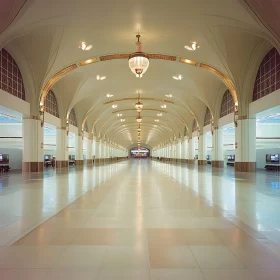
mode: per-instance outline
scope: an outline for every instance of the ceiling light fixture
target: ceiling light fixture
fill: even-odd
[[[186,45],[185,48],[186,49],[190,51],[194,51],[200,47],[196,42],[192,42],[191,46]]]
[[[78,47],[80,48],[84,51],[87,51],[91,49],[92,47],[92,45],[86,45],[86,42],[81,42],[81,45]]]
[[[111,106],[113,107],[112,108],[114,109],[118,107],[119,106],[115,104]]]
[[[108,98],[113,97],[113,95],[108,93],[106,96]]]
[[[166,104],[162,104],[164,105],[161,105],[161,108],[165,109],[167,107]]]
[[[140,115],[140,113],[139,111],[138,117],[136,119],[137,122],[140,123],[141,123],[142,119]]]
[[[158,113],[160,114],[157,114],[157,116],[162,116],[162,113]]]
[[[139,126],[137,130],[139,132],[141,132],[140,124],[139,122]]]
[[[138,92],[138,101],[135,105],[135,110],[136,108],[137,112],[141,112],[141,111],[143,108],[143,103],[140,102],[140,92]]]
[[[155,119],[155,122],[159,122],[159,120],[157,119]]]
[[[101,76],[97,75],[96,78],[96,79],[102,81],[100,80],[105,80],[106,78],[106,76]]]
[[[178,80],[182,80],[183,78],[183,76],[181,75],[177,75],[179,76],[173,76],[173,79]]]
[[[136,35],[137,40],[136,45],[136,52],[133,53],[129,55],[129,66],[131,70],[136,76],[138,78],[142,78],[143,75],[147,70],[149,66],[149,59],[147,55],[148,54],[143,53],[142,50],[142,44],[140,41],[140,37],[142,37],[138,34],[139,35]]]
[[[119,121],[124,122],[125,122],[125,119],[122,119]]]
[[[118,112],[117,117],[121,117],[122,115],[123,114],[119,113]]]

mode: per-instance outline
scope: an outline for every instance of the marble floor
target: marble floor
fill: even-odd
[[[237,280],[280,280],[280,173],[235,174],[231,168],[211,170],[211,167],[189,167],[147,160],[130,160],[108,165],[79,169],[72,168],[68,172],[47,170],[42,174],[0,174],[0,279],[19,280],[108,280],[112,279],[125,280],[184,280],[217,280],[222,279]]]

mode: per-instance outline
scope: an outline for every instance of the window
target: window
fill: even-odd
[[[77,127],[77,121],[75,111],[73,107],[71,111],[70,110],[69,119],[69,123],[72,125]]]
[[[212,119],[212,115],[211,112],[208,107],[207,107],[204,120],[204,126],[206,126],[210,124],[211,124]]]
[[[224,94],[221,105],[220,117],[223,117],[229,114],[234,112],[234,101],[232,95],[228,89]]]
[[[272,48],[267,54],[264,58],[259,68],[255,82],[253,94],[253,101],[255,101],[259,99],[280,88],[280,56],[276,49]]]
[[[19,69],[16,63],[10,54],[4,49],[3,48],[0,52],[0,89],[1,89],[23,100],[25,100],[25,91],[22,77]]]
[[[84,131],[88,132],[88,125],[87,120],[84,125]]]
[[[192,132],[194,132],[198,130],[198,124],[195,118],[193,122]]]
[[[54,116],[58,118],[59,118],[59,112],[58,107],[57,100],[55,96],[53,91],[51,90],[50,90],[47,95],[46,98],[44,105],[45,111]]]

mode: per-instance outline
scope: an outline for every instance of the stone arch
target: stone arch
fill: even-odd
[[[198,131],[199,130],[199,126],[197,121],[195,118],[193,121],[192,132]]]

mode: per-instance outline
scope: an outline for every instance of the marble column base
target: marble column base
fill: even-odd
[[[205,160],[198,160],[198,165],[207,165],[207,161]]]
[[[234,165],[235,172],[256,172],[256,162],[235,162]]]
[[[67,161],[63,160],[64,161],[56,160],[56,161],[55,165],[56,163],[56,168],[68,168],[69,164],[68,159]]]
[[[91,159],[87,159],[86,163],[87,161],[87,166],[93,166],[93,160]]]
[[[193,159],[187,159],[187,163],[190,164],[195,164],[195,160]]]
[[[25,172],[43,172],[44,168],[44,163],[42,162],[22,162],[22,171]]]
[[[84,164],[84,160],[75,160],[75,165],[78,166],[83,166]]]
[[[212,161],[211,163],[212,167],[220,168],[224,168],[224,161],[214,160],[216,161]]]

